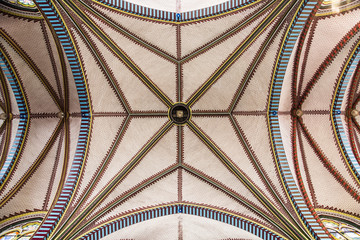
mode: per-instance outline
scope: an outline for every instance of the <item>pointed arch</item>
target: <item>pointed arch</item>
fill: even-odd
[[[282,236],[255,222],[237,215],[225,211],[196,204],[184,204],[174,203],[143,209],[123,216],[105,223],[93,229],[78,238],[82,240],[96,240],[114,232],[137,223],[156,218],[176,214],[185,214],[208,218],[231,225],[249,232],[263,239],[283,239]]]

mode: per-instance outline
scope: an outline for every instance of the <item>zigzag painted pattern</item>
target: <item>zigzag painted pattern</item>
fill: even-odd
[[[292,24],[286,37],[285,42],[282,48],[276,68],[271,91],[268,116],[271,132],[272,143],[274,148],[277,163],[284,183],[287,191],[297,211],[304,223],[316,239],[330,239],[328,236],[315,219],[307,206],[298,188],[291,172],[284,148],[282,141],[278,116],[277,112],[279,108],[280,96],[282,88],[282,85],[287,67],[296,42],[300,34],[312,12],[318,3],[318,1],[311,0],[309,1],[304,1],[297,14]]]
[[[46,239],[51,233],[62,216],[69,202],[77,183],[83,164],[84,158],[86,154],[90,127],[91,125],[91,112],[87,90],[82,70],[74,45],[64,24],[53,4],[47,0],[36,0],[39,9],[41,10],[55,32],[60,41],[70,65],[71,70],[74,78],[79,98],[81,113],[81,121],[80,132],[74,159],[66,182],[54,207],[36,233],[33,237],[33,239]]]
[[[332,120],[335,128],[336,136],[340,144],[341,149],[353,172],[356,176],[360,182],[360,165],[355,157],[350,144],[346,135],[342,120],[339,114],[338,114],[341,109],[341,107],[345,94],[345,92],[350,81],[355,72],[357,66],[360,60],[360,44],[358,44],[349,61],[345,68],[343,75],[341,76],[340,83],[337,89],[334,103],[331,112]]]
[[[247,231],[263,239],[275,240],[279,239],[283,239],[270,231],[254,223],[236,216],[235,216],[222,212],[212,209],[205,208],[200,206],[196,206],[183,204],[174,204],[172,205],[162,206],[146,210],[129,215],[108,223],[85,235],[80,239],[87,240],[97,240],[105,236],[123,228],[130,226],[137,223],[156,218],[176,214],[185,214],[208,218],[228,224]]]
[[[5,75],[6,79],[8,80],[14,94],[18,107],[20,115],[20,119],[17,132],[13,144],[4,164],[0,172],[0,186],[3,184],[8,175],[16,160],[19,156],[20,150],[23,143],[28,124],[29,118],[28,110],[26,105],[25,98],[21,90],[18,80],[15,75],[9,63],[2,52],[0,50],[0,65],[2,70]]]
[[[95,0],[98,2],[120,10],[130,13],[142,16],[166,21],[179,22],[184,22],[204,18],[228,12],[234,10],[252,3],[257,0],[231,0],[220,4],[205,8],[187,12],[179,13],[159,10],[146,7],[135,4],[122,0]]]

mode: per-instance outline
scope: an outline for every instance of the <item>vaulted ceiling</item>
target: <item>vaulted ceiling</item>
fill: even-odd
[[[0,64],[1,70],[0,119],[0,239],[249,239],[360,239],[360,128],[359,115],[360,89],[360,0],[354,0],[234,0],[194,1],[52,0],[19,1],[1,0],[0,5]]]

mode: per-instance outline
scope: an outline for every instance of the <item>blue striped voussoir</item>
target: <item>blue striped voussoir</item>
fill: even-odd
[[[48,0],[35,0],[38,5],[39,9],[43,12],[46,19],[54,30],[68,60],[75,83],[79,98],[81,113],[81,121],[79,137],[74,159],[71,166],[70,172],[58,199],[48,216],[43,222],[39,229],[40,229],[33,237],[33,239],[47,239],[64,213],[67,206],[76,186],[83,164],[84,159],[86,152],[91,122],[91,113],[88,95],[85,81],[83,73],[75,47],[63,21],[52,2]]]
[[[185,214],[208,218],[225,223],[244,230],[249,232],[263,239],[272,239],[277,240],[282,238],[274,233],[254,223],[240,217],[232,215],[219,211],[199,206],[190,205],[184,204],[171,204],[173,205],[162,206],[155,208],[149,209],[129,215],[125,217],[117,219],[102,226],[92,231],[81,238],[81,239],[86,240],[97,240],[102,238],[108,235],[121,229],[132,225],[138,223],[148,220],[153,219],[160,217],[165,216],[176,214]],[[181,213],[178,209],[182,209]]]
[[[355,156],[345,131],[341,117],[337,112],[341,112],[341,108],[345,94],[345,92],[348,87],[351,77],[354,75],[356,67],[358,66],[360,59],[360,45],[359,43],[354,52],[350,58],[346,66],[343,74],[340,79],[340,83],[336,92],[335,99],[332,110],[333,118],[332,118],[335,128],[335,132],[341,148],[350,167],[353,173],[354,173],[358,180],[360,180],[360,166]]]
[[[327,235],[317,222],[309,210],[298,188],[294,179],[288,163],[283,145],[279,126],[280,124],[277,114],[270,114],[273,112],[277,112],[279,108],[280,96],[282,90],[282,86],[289,60],[295,46],[295,43],[304,27],[306,22],[317,3],[317,1],[311,0],[306,0],[302,5],[296,15],[292,24],[289,29],[276,66],[275,75],[273,81],[273,87],[271,93],[269,111],[268,116],[269,116],[271,132],[276,159],[281,173],[281,176],[291,200],[300,217],[308,228],[313,236],[317,239],[319,238],[324,239],[329,239]]]
[[[230,0],[224,3],[209,7],[201,9],[191,11],[187,12],[179,13],[172,12],[159,10],[137,5],[123,0],[95,0],[100,3],[119,10],[145,17],[161,20],[175,22],[185,22],[204,18],[213,16],[234,10],[235,10],[250,4],[257,0]]]
[[[29,119],[28,111],[25,98],[21,89],[19,81],[16,77],[10,64],[4,55],[2,51],[0,51],[0,63],[1,69],[10,85],[16,100],[18,107],[20,115],[21,116],[19,122],[17,131],[13,143],[3,166],[0,171],[0,187],[4,183],[16,161],[17,158],[19,157],[20,149],[24,141],[24,137],[26,133]]]

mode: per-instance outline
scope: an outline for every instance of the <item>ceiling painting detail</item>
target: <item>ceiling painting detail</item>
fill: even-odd
[[[57,0],[9,1],[0,1],[0,150],[0,239],[272,239],[358,239],[360,222],[360,126],[359,121],[360,1],[276,0],[253,0],[209,1],[207,8],[195,1],[192,8],[187,1],[171,1],[160,10],[152,0],[145,7],[136,1],[92,0]]]

